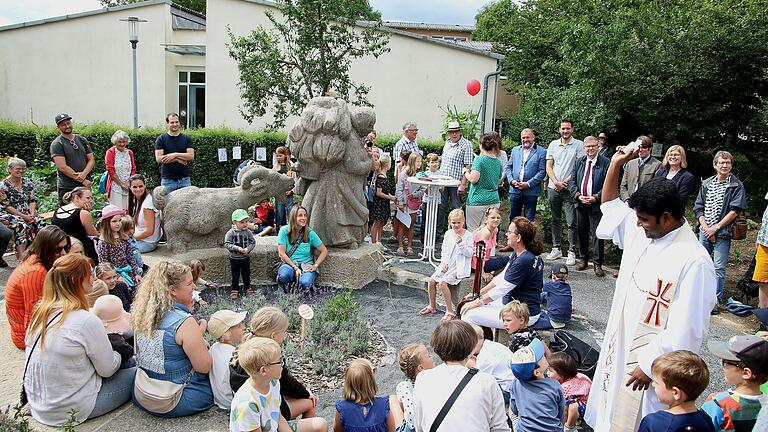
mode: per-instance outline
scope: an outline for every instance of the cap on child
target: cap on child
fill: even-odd
[[[101,320],[105,327],[107,333],[117,333],[122,334],[131,328],[130,320],[131,315],[124,311],[122,301],[116,296],[107,294],[100,297],[95,301],[93,308],[91,308],[91,312]]]
[[[533,378],[533,373],[539,361],[544,357],[545,349],[544,345],[538,338],[534,338],[530,344],[515,351],[510,362],[510,366],[515,377],[522,381],[527,381]]]
[[[247,211],[243,209],[236,209],[232,214],[232,221],[242,221],[249,218]]]
[[[557,264],[557,263],[552,266],[551,273],[553,275],[561,274],[568,275],[568,267],[564,264]]]
[[[211,316],[207,324],[207,330],[212,337],[217,340],[223,336],[230,328],[244,322],[247,313],[246,311],[240,312],[236,312],[224,309],[216,312]]]
[[[708,344],[710,352],[722,359],[734,362],[742,362],[748,367],[759,373],[768,373],[768,342],[760,337],[752,335],[740,335],[730,338],[727,342],[719,341],[712,341]]]

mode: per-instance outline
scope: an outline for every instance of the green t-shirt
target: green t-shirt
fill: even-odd
[[[318,235],[311,229],[309,229],[309,243],[303,241],[296,249],[290,257],[294,262],[299,263],[309,262],[315,264],[311,253],[311,247],[318,247],[323,244]],[[291,250],[293,246],[289,241],[288,232],[289,227],[286,225],[281,227],[278,236],[278,244],[286,245],[286,254]]]
[[[473,160],[472,169],[480,172],[480,178],[478,182],[473,184],[470,183],[467,204],[469,206],[479,206],[495,204],[499,203],[498,182],[501,177],[502,169],[501,163],[498,159],[482,154]]]

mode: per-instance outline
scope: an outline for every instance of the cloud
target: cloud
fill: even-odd
[[[97,0],[26,0],[22,1],[16,0],[0,0],[0,25],[4,25],[37,20],[82,12],[87,11],[101,9],[103,5]]]
[[[467,25],[475,25],[475,17],[481,7],[495,0],[455,0],[451,1],[441,0],[370,0],[371,6],[381,12],[384,20],[422,22]]]

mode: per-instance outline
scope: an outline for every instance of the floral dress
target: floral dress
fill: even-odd
[[[36,201],[33,182],[27,178],[23,176],[21,189],[17,189],[11,182],[9,178],[4,179],[0,184],[0,190],[6,197],[5,201],[0,202],[0,221],[15,232],[15,244],[17,245],[30,243],[39,229],[43,228],[47,224],[38,214],[32,222],[27,222],[23,219],[8,212],[7,207],[11,207],[25,214],[30,214],[29,204]]]

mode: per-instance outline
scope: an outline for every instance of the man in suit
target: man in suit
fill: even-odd
[[[627,162],[624,168],[624,172],[620,186],[620,197],[622,201],[626,201],[638,188],[650,180],[654,178],[655,174],[662,168],[661,162],[652,156],[651,152],[653,144],[651,138],[643,135],[638,138],[641,140],[638,153],[638,158]]]
[[[589,136],[584,139],[584,151],[585,155],[576,161],[571,177],[574,181],[569,182],[569,190],[576,203],[576,213],[577,223],[579,260],[575,268],[580,271],[587,269],[589,257],[589,243],[590,233],[593,239],[594,269],[595,275],[602,278],[605,274],[602,268],[604,257],[604,242],[596,237],[595,231],[601,219],[602,215],[600,208],[602,188],[610,161],[606,157],[598,155],[598,145],[595,136]]]
[[[610,160],[614,152],[607,144],[607,135],[602,131],[598,136],[597,140],[598,142],[598,155],[603,156]]]
[[[505,174],[510,186],[510,220],[522,214],[531,221],[535,219],[537,201],[542,192],[542,182],[546,174],[546,149],[535,144],[534,132],[529,127],[521,131],[521,145],[513,148],[505,169]]]

